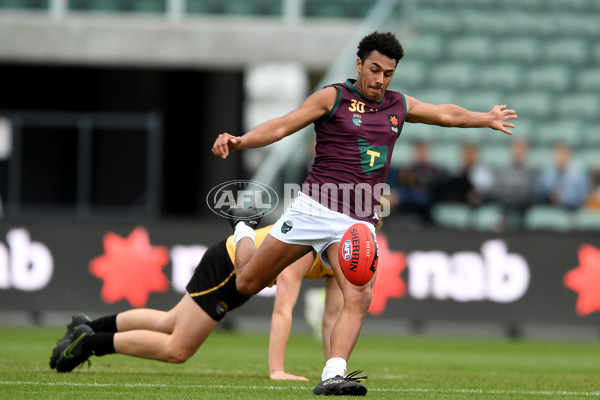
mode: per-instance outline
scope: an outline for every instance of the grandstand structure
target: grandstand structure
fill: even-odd
[[[371,28],[387,27],[402,33],[406,56],[400,63],[391,87],[430,103],[455,103],[476,111],[487,111],[494,104],[506,104],[520,115],[513,133],[531,143],[530,160],[537,169],[552,163],[551,148],[558,140],[572,147],[575,160],[590,171],[600,167],[600,0],[398,0],[395,10]],[[344,70],[336,60],[352,58],[353,54],[341,54],[331,49],[344,49],[352,39],[357,27],[381,1],[371,0],[0,0],[0,34],[9,40],[0,40],[0,59],[20,62],[83,63],[191,66],[197,68],[220,67],[239,68],[262,59],[300,62],[313,72],[335,65],[329,76],[352,76],[352,63]],[[461,143],[470,142],[480,145],[481,162],[494,170],[510,163],[508,144],[510,137],[483,129],[442,129],[426,125],[407,124],[394,152],[393,162],[398,165],[411,158],[410,142],[419,139],[433,141],[433,160],[450,171],[459,168]],[[600,230],[600,216],[584,209],[573,215],[556,207],[534,206],[524,218],[529,229],[571,230]],[[434,213],[439,225],[462,229],[493,230],[500,211],[498,205],[490,204],[475,210],[459,204],[439,204]],[[291,143],[279,157],[285,160],[298,147]],[[272,172],[275,161],[266,160],[263,170]],[[45,35],[58,41],[40,40]],[[260,45],[269,39],[269,46]]]

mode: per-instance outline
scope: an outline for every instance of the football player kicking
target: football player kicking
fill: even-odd
[[[183,363],[193,355],[228,312],[244,304],[251,296],[243,295],[236,290],[234,265],[235,247],[232,235],[226,240],[209,248],[200,262],[187,286],[187,292],[176,306],[168,312],[151,309],[134,309],[93,320],[81,313],[75,315],[67,327],[66,333],[53,350],[49,366],[59,372],[69,372],[86,361],[91,355],[100,356],[115,353],[172,363]],[[307,380],[307,378],[286,373],[284,369],[284,353],[291,326],[292,309],[295,304],[303,277],[316,279],[326,277],[326,303],[322,327],[325,356],[329,357],[331,329],[343,305],[341,292],[333,278],[331,270],[320,263],[320,258],[311,253],[294,263],[278,277],[269,348],[269,366],[271,379]],[[234,225],[241,221],[255,229],[262,216],[248,210],[240,210],[237,217],[229,221]],[[256,230],[257,246],[267,236],[270,226]]]

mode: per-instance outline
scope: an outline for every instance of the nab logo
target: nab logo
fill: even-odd
[[[351,240],[346,240],[343,244],[343,257],[345,261],[347,261],[351,258],[352,252]]]

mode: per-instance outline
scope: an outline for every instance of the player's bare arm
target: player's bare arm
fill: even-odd
[[[448,127],[488,127],[512,135],[512,132],[506,128],[514,128],[514,124],[508,121],[518,118],[515,111],[511,109],[507,109],[506,105],[496,105],[488,112],[474,112],[453,104],[446,104],[436,105],[422,102],[410,96],[406,96],[407,108],[406,122],[421,123],[437,125]]]
[[[312,123],[330,112],[336,100],[337,92],[336,88],[325,88],[316,92],[307,98],[299,107],[282,117],[273,119],[265,122],[259,125],[242,136],[234,136],[228,133],[223,133],[218,136],[212,148],[212,153],[217,157],[226,158],[233,151],[242,149],[262,147],[268,145],[296,132]]]

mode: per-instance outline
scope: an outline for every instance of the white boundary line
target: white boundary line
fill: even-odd
[[[88,383],[66,382],[42,382],[20,381],[0,381],[0,386],[43,386],[92,387],[158,388],[199,389],[223,389],[260,390],[312,390],[314,387],[298,386],[257,386],[213,385],[175,385],[143,383],[130,384],[126,383],[121,384],[109,383]],[[450,389],[406,388],[387,389],[385,388],[368,388],[368,390],[377,392],[420,393],[460,394],[459,393],[490,395],[520,395],[543,396],[570,396],[593,397],[600,397],[600,391],[592,392],[547,391],[529,391],[507,390],[464,389]]]

